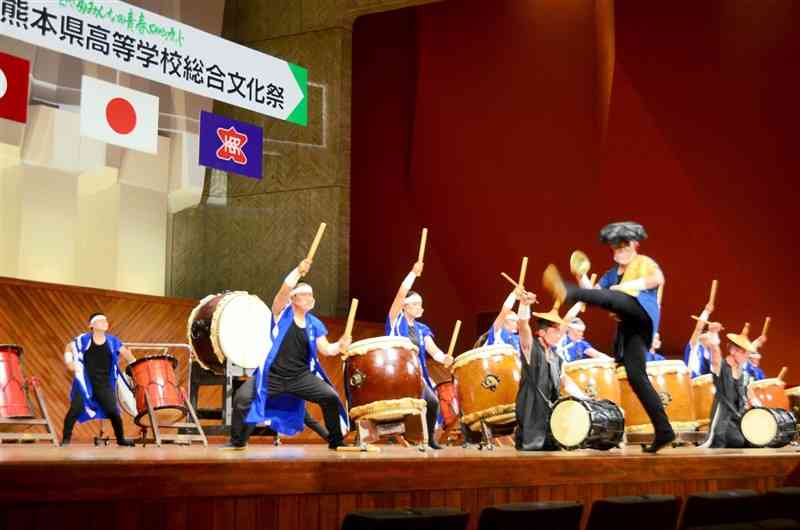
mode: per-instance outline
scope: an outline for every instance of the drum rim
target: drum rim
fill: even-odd
[[[671,360],[655,361],[646,363],[646,374],[655,376],[675,373],[680,374],[686,374],[691,372],[688,367],[682,360],[669,359]],[[627,372],[624,365],[622,366],[618,366],[615,371],[618,379],[627,379]],[[664,369],[675,367],[678,370],[666,370]],[[652,374],[651,371],[651,365],[655,365],[652,368]]]
[[[457,356],[451,368],[451,372],[466,365],[475,360],[479,360],[485,356],[489,356],[500,355],[516,357],[518,353],[513,347],[507,344],[496,344],[492,345],[484,346],[466,351]]]
[[[773,385],[782,386],[785,390],[786,382],[776,377],[774,378],[769,378],[750,382],[748,386],[753,388],[757,388],[768,387]]]
[[[692,379],[691,381],[693,386],[699,386],[704,383],[708,381],[710,381],[713,385],[713,374],[709,373],[707,374],[703,374],[693,378]]]
[[[612,359],[599,359],[591,358],[587,359],[581,359],[574,361],[564,363],[564,372],[575,371],[580,369],[598,367],[610,367],[614,370],[616,370],[616,362]]]
[[[149,355],[138,358],[134,361],[128,364],[125,370],[125,374],[133,379],[132,371],[133,367],[146,361],[161,359],[168,360],[170,361],[174,370],[176,370],[178,365],[178,359],[173,355],[165,353],[160,354]]]
[[[381,346],[387,343],[396,343],[392,347],[401,347],[414,352],[418,354],[419,348],[407,337],[401,336],[383,335],[385,336],[373,337],[360,340],[352,343],[346,352],[341,353],[343,360],[353,356],[365,355],[374,349],[378,349],[377,347],[369,348],[369,346]]]
[[[259,296],[245,291],[234,291],[226,293],[218,303],[212,316],[212,322],[209,332],[212,349],[222,365],[226,365],[226,356],[221,345],[220,340],[219,329],[221,325],[221,317],[225,307],[229,304],[241,294],[254,298],[263,306],[266,311],[267,319],[264,326],[269,326],[271,310]],[[254,369],[261,365],[269,352],[267,351],[262,360],[257,366],[241,367],[247,369]],[[268,329],[267,338],[271,337]],[[235,363],[231,362],[237,366],[242,366]]]
[[[740,421],[740,430],[743,437],[747,442],[756,447],[759,448],[769,447],[770,443],[772,443],[778,435],[780,431],[779,428],[780,424],[772,411],[775,407],[752,407],[743,414]],[[763,444],[755,443],[748,438],[743,429],[742,425],[747,415],[755,411],[760,411],[765,410],[770,415],[768,416],[775,420],[775,432],[769,442]]]
[[[184,405],[179,406],[173,405],[167,405],[163,406],[159,406],[152,409],[154,413],[160,410],[169,409],[181,410],[183,414],[180,418],[175,421],[175,424],[185,418],[188,414],[188,408]],[[146,410],[144,411],[137,411],[137,414],[134,419],[135,424],[141,427],[149,427],[152,425],[144,425],[140,422],[142,418],[148,415],[148,411]],[[168,427],[171,425],[158,425],[161,427]]]
[[[6,343],[4,344],[0,344],[0,350],[6,349],[11,350],[13,350],[18,356],[22,355],[24,351],[23,347],[17,344],[10,343]]]
[[[584,400],[576,398],[572,396],[566,396],[568,397],[561,398],[554,404],[550,418],[550,424],[551,422],[550,430],[553,436],[553,438],[559,446],[566,450],[574,450],[582,447],[583,443],[575,445],[567,445],[558,440],[552,428],[552,419],[556,409],[559,404],[569,401],[579,403],[590,418],[588,424],[588,428],[583,439],[584,442],[591,432],[592,426],[590,412],[584,404]]]
[[[785,392],[787,396],[800,396],[800,386],[797,386],[786,389],[785,388]]]
[[[215,294],[210,294],[201,299],[197,306],[191,311],[187,321],[187,331],[186,329],[187,343],[189,344],[193,360],[199,364],[204,369],[208,371],[214,371],[211,367],[206,365],[200,358],[195,349],[191,329],[197,315],[201,309],[203,307],[210,301],[215,298],[224,294],[225,293],[217,293]]]

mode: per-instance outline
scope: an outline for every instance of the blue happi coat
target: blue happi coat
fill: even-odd
[[[517,352],[521,351],[520,346],[520,342],[518,334],[509,331],[502,326],[499,333],[495,333],[494,327],[491,327],[488,332],[487,336],[486,345],[507,344],[514,348]]]
[[[284,339],[293,322],[294,316],[291,304],[287,304],[276,320],[273,314],[270,321],[271,329],[270,340],[266,347],[270,351],[254,374],[255,385],[254,390],[254,398],[245,421],[249,424],[268,423],[273,430],[285,435],[293,435],[303,431],[304,425],[305,401],[293,395],[283,394],[268,398],[268,385],[270,368],[276,359]],[[311,313],[307,313],[305,330],[309,346],[309,369],[316,376],[333,386],[319,362],[316,339],[327,335],[327,330],[323,323]],[[349,427],[348,415],[343,404],[339,400],[339,413],[343,436],[347,434]]]
[[[73,357],[75,368],[74,376],[70,394],[70,398],[74,400],[79,394],[83,399],[84,409],[78,419],[80,423],[91,420],[102,419],[107,419],[106,415],[95,400],[91,381],[85,372],[85,353],[91,348],[93,332],[87,332],[76,337],[69,344]],[[117,377],[119,376],[118,362],[120,349],[123,345],[122,341],[114,335],[106,334],[106,340],[107,350],[111,356],[111,370],[109,376],[109,384],[112,391],[116,392]]]

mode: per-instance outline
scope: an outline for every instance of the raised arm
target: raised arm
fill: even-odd
[[[518,315],[518,329],[521,351],[527,360],[530,362],[533,343],[533,334],[530,325],[530,319],[531,317],[530,306],[535,302],[536,296],[529,292],[525,292],[521,294]]]
[[[720,345],[719,337],[711,334],[704,334],[700,336],[700,343],[711,352],[711,371],[716,375],[720,375],[720,368],[723,361]]]
[[[579,314],[584,304],[581,302],[577,302],[579,303],[574,304],[565,315],[563,319],[564,323],[560,325],[560,330],[562,334],[565,332],[568,327],[570,322]]]
[[[713,304],[710,301],[705,307],[698,320],[696,324],[692,334],[689,342],[692,348],[695,348],[705,325],[708,321],[715,308]]]
[[[312,260],[304,259],[287,275],[273,300],[272,307],[272,313],[277,318],[282,310],[290,302],[290,294],[301,278],[309,272]]]
[[[404,301],[412,287],[415,280],[422,272],[424,264],[421,262],[416,262],[406,277],[401,284],[390,307],[389,314],[389,322],[393,323],[402,310]]]
[[[493,324],[493,329],[497,332],[501,329],[504,324],[505,319],[513,312],[513,306],[517,299],[517,291],[513,290],[507,297],[500,311]]]

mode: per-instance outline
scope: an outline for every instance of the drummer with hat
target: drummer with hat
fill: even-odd
[[[428,372],[426,355],[430,355],[435,361],[449,367],[454,361],[452,356],[445,353],[435,344],[432,330],[425,324],[419,321],[424,312],[422,295],[411,290],[416,278],[422,274],[424,263],[417,261],[399,287],[389,311],[386,324],[386,335],[408,337],[418,349],[423,381],[423,398],[426,402],[426,416],[428,433],[434,433],[439,415],[439,402],[434,389],[435,387]],[[429,436],[429,446],[434,449],[443,448],[434,440],[434,436]]]
[[[64,421],[61,446],[70,445],[73,428],[76,421],[82,423],[86,421],[106,418],[111,421],[118,446],[134,446],[133,442],[125,438],[123,424],[118,408],[116,394],[117,380],[120,376],[118,361],[121,354],[129,365],[136,360],[131,351],[115,336],[107,332],[109,328],[108,319],[104,313],[96,312],[89,317],[88,324],[90,331],[80,335],[67,344],[64,356],[64,360],[68,370],[74,374],[70,396],[71,404]]]
[[[709,337],[707,335],[705,340],[701,340],[705,327],[708,326],[708,332],[712,335],[718,335],[722,328],[721,323],[708,321],[715,308],[713,303],[709,300],[699,317],[691,316],[697,322],[684,351],[684,358],[685,364],[689,367],[692,378],[698,377],[705,374],[711,373],[710,352],[704,345]]]
[[[549,432],[549,422],[553,403],[559,399],[562,384],[569,395],[582,399],[588,399],[578,386],[563,370],[563,359],[557,354],[556,349],[563,334],[562,328],[566,323],[559,315],[556,304],[551,311],[544,313],[530,313],[530,307],[537,299],[532,293],[526,292],[520,297],[519,327],[522,371],[515,405],[517,425],[515,433],[515,445],[518,450],[534,451],[539,450],[556,450],[557,446]],[[531,315],[535,318],[535,332],[530,328]]]
[[[723,358],[720,347],[719,337],[712,333],[702,337],[704,344],[711,352],[711,367],[715,388],[715,396],[711,412],[710,445],[714,448],[742,448],[748,446],[737,422],[746,409],[748,401],[755,406],[761,405],[756,395],[748,390],[744,366],[748,358],[748,353],[756,349],[744,331],[740,334],[727,333],[728,345],[728,355]]]
[[[607,225],[600,232],[600,240],[611,247],[616,265],[603,275],[598,286],[593,287],[586,274],[573,270],[581,287],[564,283],[554,265],[549,265],[543,276],[544,286],[552,292],[557,301],[572,303],[579,301],[589,305],[601,307],[615,314],[619,322],[615,344],[615,352],[625,366],[631,387],[647,413],[655,431],[653,444],[644,448],[645,452],[654,453],[674,440],[675,434],[670,424],[662,403],[646,374],[646,354],[658,329],[660,314],[657,290],[664,282],[664,276],[659,266],[653,259],[638,252],[641,241],[648,237],[643,225],[632,222],[619,222]]]

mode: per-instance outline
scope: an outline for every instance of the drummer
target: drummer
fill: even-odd
[[[337,393],[318,361],[318,354],[334,356],[347,349],[351,342],[351,337],[342,335],[337,342],[331,343],[327,340],[327,330],[322,322],[311,312],[315,304],[312,286],[298,281],[310,271],[311,261],[306,259],[288,274],[275,297],[272,304],[274,341],[263,363],[256,371],[253,378],[242,384],[235,394],[230,443],[224,449],[244,449],[250,436],[256,425],[266,421],[274,431],[291,436],[304,430],[305,400],[320,406],[327,431],[329,448],[334,449],[344,445],[343,432],[348,426],[347,413]]]
[[[429,327],[418,320],[423,314],[423,300],[420,294],[411,290],[414,282],[423,271],[423,262],[417,262],[403,281],[397,292],[389,311],[386,324],[386,335],[408,337],[419,350],[419,359],[422,370],[423,386],[423,398],[426,402],[426,417],[428,433],[435,433],[436,424],[439,413],[439,402],[427,369],[426,353],[445,366],[450,366],[453,362],[453,357],[444,353],[435,343],[433,339],[433,333]],[[428,444],[433,449],[442,449],[431,434]]]
[[[715,388],[715,396],[711,413],[712,422],[711,427],[710,446],[714,448],[742,448],[748,446],[738,426],[738,418],[746,409],[748,401],[755,406],[762,406],[755,394],[747,388],[744,368],[749,352],[756,349],[751,341],[743,334],[727,334],[729,354],[723,358],[720,347],[719,337],[715,334],[708,334],[701,337],[705,347],[711,351],[711,367]]]
[[[711,373],[710,368],[710,352],[703,346],[703,342],[700,338],[707,324],[709,333],[718,335],[722,328],[720,324],[716,322],[710,322],[709,319],[715,308],[713,303],[709,302],[696,320],[696,324],[691,336],[684,350],[684,359],[685,363],[690,370],[692,378],[698,377],[705,374]]]
[[[513,311],[514,306],[517,300],[517,291],[515,290],[508,295],[498,315],[489,330],[487,331],[485,344],[488,345],[506,344],[511,346],[518,352],[520,351],[518,331],[518,314]]]
[[[763,355],[758,351],[767,339],[766,335],[762,335],[752,342],[752,343],[756,350],[749,352],[748,360],[745,366],[745,370],[750,377],[750,380],[755,381],[762,380],[766,378],[764,371],[760,367],[760,362]]]
[[[662,345],[659,333],[655,333],[653,337],[653,341],[650,350],[646,354],[645,358],[646,362],[662,361],[666,358],[657,352],[660,350]]]
[[[566,362],[570,362],[588,358],[599,358],[610,359],[611,357],[604,353],[594,348],[584,337],[586,329],[586,324],[580,317],[568,318],[571,316],[569,312],[564,320],[569,323],[563,329],[565,332],[559,344],[558,349],[560,355]],[[582,306],[582,303],[578,303],[577,306]]]
[[[553,403],[559,398],[559,389],[563,385],[568,394],[581,399],[587,399],[586,395],[563,370],[563,360],[555,351],[563,333],[562,328],[566,323],[560,317],[555,306],[549,313],[534,313],[536,330],[532,331],[530,323],[531,315],[530,306],[536,299],[532,293],[526,292],[520,298],[519,325],[522,371],[515,407],[517,423],[515,434],[515,445],[518,450],[556,450],[557,447],[549,433],[549,421]]]
[[[117,405],[116,393],[117,379],[120,375],[118,365],[119,355],[123,356],[128,364],[135,362],[135,357],[119,338],[107,332],[109,328],[109,322],[105,314],[97,312],[91,315],[88,320],[90,331],[80,335],[67,344],[64,355],[64,360],[68,370],[74,374],[70,395],[71,403],[64,421],[61,446],[70,445],[74,423],[106,418],[111,421],[118,446],[133,446],[134,442],[125,438],[123,424]]]

